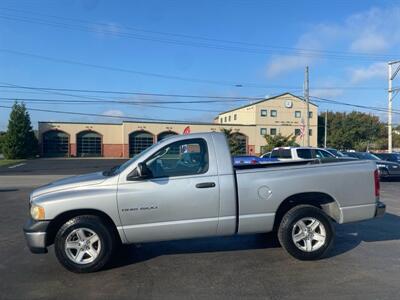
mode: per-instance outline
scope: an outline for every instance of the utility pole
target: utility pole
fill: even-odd
[[[400,89],[398,88],[393,89],[393,81],[400,70],[400,61],[394,61],[388,63],[388,152],[392,154],[392,108],[393,96],[393,92],[398,92]],[[393,73],[393,67],[395,67],[395,71]]]
[[[324,135],[324,148],[328,147],[327,146],[327,123],[328,125],[327,119],[328,115],[328,111],[326,109],[325,114],[325,120]]]
[[[309,121],[309,68],[307,65],[305,69],[304,88],[304,98],[306,102],[306,134],[306,142],[307,146],[310,146],[309,129],[310,126]]]

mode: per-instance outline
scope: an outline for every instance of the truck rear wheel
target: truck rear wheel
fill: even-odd
[[[111,257],[115,244],[114,237],[107,228],[100,217],[89,215],[81,215],[73,218],[65,223],[59,230],[55,238],[55,252],[59,261],[64,267],[73,272],[82,273],[94,272],[99,270],[104,267]]]
[[[310,205],[299,205],[288,211],[283,217],[278,230],[278,239],[285,250],[292,256],[301,260],[315,260],[324,257],[328,252],[333,244],[334,236],[334,228],[329,217],[320,209]]]

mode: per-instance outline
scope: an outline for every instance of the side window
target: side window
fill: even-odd
[[[312,154],[310,149],[298,149],[296,150],[297,152],[297,156],[300,158],[306,159],[310,159],[312,158]]]
[[[316,159],[317,158],[330,158],[334,157],[333,155],[323,150],[315,150]]]
[[[152,173],[153,178],[169,177],[191,175],[206,173],[208,171],[209,163],[207,145],[204,139],[189,139],[187,140],[172,143],[164,147],[151,156],[146,162],[148,167]]]
[[[283,158],[290,159],[292,158],[291,154],[291,150],[289,149],[277,149],[272,151],[270,157],[273,158]]]

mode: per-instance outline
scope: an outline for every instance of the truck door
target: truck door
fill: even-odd
[[[157,240],[166,240],[215,235],[217,230],[219,213],[219,186],[213,144],[202,138],[193,138],[169,143],[151,156],[144,162],[151,174],[149,178],[136,180],[120,179],[117,196],[120,216],[124,232],[129,242],[137,242]],[[214,162],[210,164],[210,157]]]

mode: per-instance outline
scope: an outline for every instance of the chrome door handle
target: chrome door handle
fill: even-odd
[[[196,188],[212,188],[216,186],[217,185],[213,182],[203,182],[205,183],[200,183],[196,184]]]

